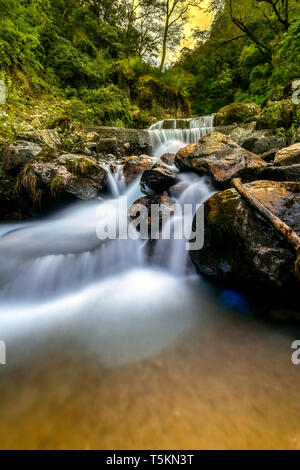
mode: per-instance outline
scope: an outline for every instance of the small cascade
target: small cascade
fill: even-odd
[[[185,119],[169,119],[158,122],[151,126],[148,131],[152,148],[152,152],[155,157],[159,157],[166,153],[176,153],[181,148],[186,145],[197,142],[200,139],[214,130],[214,115],[207,116],[203,116],[195,118]]]
[[[113,198],[118,198],[120,195],[125,189],[125,182],[123,176],[123,167],[122,165],[118,165],[112,170],[110,165],[102,164],[103,168],[106,170],[108,178],[108,189],[111,194]]]

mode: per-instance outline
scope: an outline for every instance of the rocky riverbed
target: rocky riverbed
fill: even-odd
[[[20,219],[40,214],[71,201],[102,198],[109,190],[109,182],[112,174],[118,171],[127,185],[140,178],[140,188],[145,197],[138,201],[148,207],[153,199],[172,207],[172,197],[178,197],[188,185],[182,176],[186,171],[208,177],[218,193],[205,203],[205,243],[203,249],[191,253],[191,258],[198,271],[215,281],[248,290],[265,289],[290,294],[296,292],[298,287],[292,268],[295,261],[295,253],[292,247],[248,205],[231,186],[231,178],[240,177],[263,204],[289,225],[296,233],[300,235],[300,142],[299,129],[290,137],[276,130],[261,129],[260,121],[251,121],[257,112],[257,106],[247,108],[247,118],[250,122],[232,123],[240,116],[236,107],[221,110],[215,120],[226,127],[216,127],[197,142],[184,146],[175,154],[162,155],[159,160],[145,153],[152,154],[149,135],[146,131],[99,127],[81,129],[66,119],[57,120],[50,128],[19,133],[15,140],[5,143],[2,154],[3,172],[0,194],[2,219]],[[166,128],[175,126],[166,122]]]

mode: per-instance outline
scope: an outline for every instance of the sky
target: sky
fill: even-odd
[[[168,58],[168,62],[173,62],[180,54],[181,49],[185,47],[193,47],[194,41],[193,36],[192,38],[192,33],[195,28],[200,29],[207,29],[211,23],[212,15],[204,11],[207,3],[208,5],[208,0],[204,0],[202,8],[204,8],[200,10],[194,7],[191,10],[188,22],[186,24],[184,30],[184,34],[185,38],[172,54],[170,54]]]

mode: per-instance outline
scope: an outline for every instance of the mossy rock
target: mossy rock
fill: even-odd
[[[278,232],[248,205],[233,188],[217,193],[205,202],[204,239],[204,245],[201,250],[190,250],[190,255],[198,271],[210,278],[230,288],[256,292],[286,294],[299,291],[299,283],[294,275],[294,267],[296,255],[293,249]],[[300,198],[300,184],[293,182],[286,182],[264,181],[247,182],[246,186],[261,203],[287,224],[299,235],[300,231],[298,212]],[[196,231],[196,217],[193,224],[193,231]]]
[[[296,126],[300,124],[300,106],[294,104],[289,98],[284,100],[276,101],[269,101],[265,107],[262,111],[258,119],[257,124],[257,129],[276,129],[282,127],[285,129],[289,129],[292,125]]]
[[[216,115],[215,122],[216,126],[222,126],[231,125],[236,123],[240,124],[241,123],[248,122],[252,121],[256,119],[260,112],[260,107],[254,103],[232,103],[220,109]]]
[[[66,167],[70,173],[71,173],[75,176],[87,177],[90,176],[96,176],[99,172],[99,165],[96,163],[91,159],[83,157],[75,157],[73,158],[67,159],[66,163]]]

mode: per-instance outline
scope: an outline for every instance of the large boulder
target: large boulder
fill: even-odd
[[[299,164],[300,162],[300,143],[296,143],[279,151],[275,156],[274,163],[278,165],[284,166],[288,165]]]
[[[220,109],[216,115],[215,120],[215,126],[222,126],[231,125],[236,123],[238,124],[240,123],[254,121],[260,112],[260,107],[254,103],[232,103]]]
[[[212,196],[205,204],[205,237],[204,247],[200,250],[190,252],[191,257],[198,271],[212,279],[223,283],[235,289],[252,290],[260,289],[264,291],[289,292],[299,289],[299,284],[294,274],[294,265],[296,257],[294,250],[278,233],[278,232],[259,215],[242,199],[235,189],[229,189]],[[265,206],[286,223],[300,236],[300,218],[299,214],[300,200],[300,183],[265,181],[255,181],[245,185]]]
[[[44,161],[36,159],[31,163],[26,165],[18,177],[17,188],[25,203],[29,203],[36,211],[47,209],[58,202],[64,202],[68,200],[76,199],[87,200],[97,198],[106,187],[107,177],[106,171],[99,165],[95,159],[82,155],[77,155],[67,154],[50,161]]]
[[[15,174],[38,155],[42,151],[42,147],[38,144],[33,142],[29,142],[21,140],[14,142],[10,144],[4,149],[3,154],[3,167],[6,172],[9,173]]]
[[[216,183],[223,187],[227,187],[233,177],[241,177],[248,180],[255,179],[263,168],[267,166],[266,162],[258,156],[244,149],[223,134],[214,132],[202,138],[196,143],[183,148],[176,154],[175,163],[179,169],[193,171],[201,175],[206,175],[211,176]]]
[[[267,131],[256,131],[247,139],[242,143],[242,147],[256,154],[261,155],[274,149],[278,149],[278,150],[282,148],[286,145],[287,141],[286,137],[283,135],[274,135]]]
[[[261,155],[265,154],[274,150],[278,151],[279,150],[287,145],[287,139],[285,135],[275,134],[273,130],[268,129],[262,130],[256,130],[249,126],[242,127],[238,126],[229,133],[229,138],[244,148],[256,154]]]
[[[140,183],[141,190],[144,194],[149,195],[155,193],[160,194],[168,190],[172,186],[173,186],[179,182],[177,175],[167,167],[158,165],[151,169],[143,172]]]
[[[127,184],[131,183],[142,175],[144,171],[151,169],[156,163],[155,159],[146,155],[142,155],[138,157],[137,156],[133,156],[126,158],[123,168],[123,173],[125,180]]]

